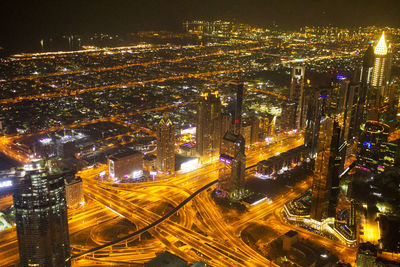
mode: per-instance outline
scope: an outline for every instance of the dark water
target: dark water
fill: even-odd
[[[12,159],[11,159],[2,153],[0,153],[0,171],[9,169],[13,167],[17,167],[22,165],[16,161]]]

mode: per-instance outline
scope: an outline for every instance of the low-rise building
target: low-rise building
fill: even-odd
[[[137,179],[143,176],[143,157],[142,153],[131,149],[113,155],[108,158],[108,164],[109,174],[110,178],[114,181],[119,181],[130,178]]]
[[[292,245],[296,243],[298,240],[298,233],[295,231],[291,230],[282,236],[283,242],[283,250],[288,251],[291,249]]]
[[[75,177],[73,172],[72,175],[68,175],[65,180],[66,200],[68,208],[75,208],[77,207],[84,202],[83,189],[83,183],[81,178],[79,177]]]

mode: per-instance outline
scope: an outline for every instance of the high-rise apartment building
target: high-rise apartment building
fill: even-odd
[[[17,182],[13,197],[20,259],[21,266],[70,266],[70,254],[67,209],[65,187],[65,181],[66,173],[54,173],[45,168],[38,162],[34,162],[29,164],[17,179]]]
[[[303,129],[305,125],[304,110],[305,106],[304,99],[305,101],[304,94],[305,69],[305,67],[303,66],[297,66],[293,68],[292,73],[291,85],[290,90],[289,99],[295,103],[296,105],[296,111],[295,120],[296,118],[295,124],[295,128],[299,130]]]
[[[157,128],[157,155],[156,166],[159,171],[166,173],[170,173],[174,172],[175,168],[175,126],[171,121],[168,113],[164,113],[162,118]]]
[[[304,128],[306,123],[305,119],[306,109],[304,93],[305,67],[301,66],[295,66],[292,70],[290,90],[288,99],[283,104],[282,109],[282,113],[280,121],[280,129],[283,130],[297,129],[300,130]]]
[[[206,162],[219,157],[221,141],[222,115],[222,108],[220,99],[217,91],[207,90],[201,94],[201,98],[198,105],[197,116],[196,139],[196,144],[197,152],[200,158],[200,162]]]

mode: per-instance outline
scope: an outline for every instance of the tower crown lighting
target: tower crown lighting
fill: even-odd
[[[375,55],[387,55],[388,51],[387,45],[386,44],[384,32],[382,32],[382,35],[374,51]]]

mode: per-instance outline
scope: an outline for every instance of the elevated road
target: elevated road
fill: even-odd
[[[129,239],[147,231],[152,228],[163,222],[169,218],[200,193],[213,185],[219,181],[217,180],[213,180],[215,181],[209,183],[198,190],[183,201],[178,205],[175,207],[165,215],[154,222],[137,231],[133,233],[117,239],[113,241],[106,244],[102,245],[72,256],[71,259],[75,259],[90,253],[96,252],[97,251],[108,247],[119,243]]]

